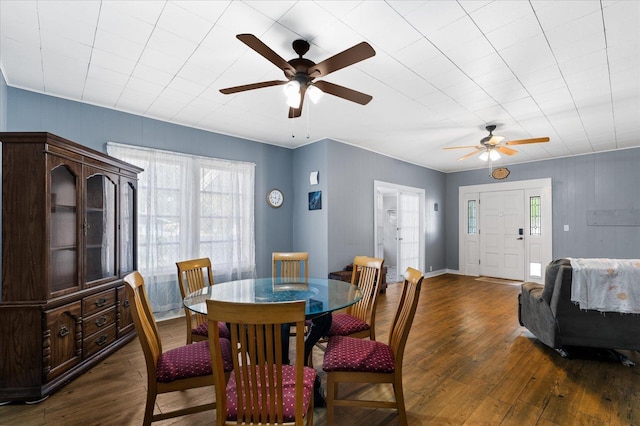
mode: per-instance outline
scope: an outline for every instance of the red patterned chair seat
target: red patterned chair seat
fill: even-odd
[[[203,341],[179,347],[165,352],[160,355],[156,369],[156,377],[158,382],[167,383],[181,379],[208,375],[212,374],[211,359],[208,340]],[[220,338],[220,342],[223,353],[223,363],[225,372],[233,370],[231,348],[231,342],[227,339]]]
[[[208,323],[204,322],[192,330],[192,334],[205,337],[208,337]],[[230,333],[227,327],[224,323],[220,322],[218,324],[220,338],[231,339]]]
[[[332,316],[332,324],[327,336],[345,336],[362,331],[368,330],[371,327],[367,323],[357,318],[345,313],[334,313]]]
[[[295,421],[295,383],[296,367],[293,365],[282,365],[282,372],[283,399],[284,403],[283,412],[283,422],[291,422]],[[231,374],[226,390],[227,400],[227,421],[237,421],[238,415],[238,406],[237,401],[238,399],[235,374]],[[303,380],[304,384],[303,395],[303,412],[306,413],[313,396],[313,390],[316,373],[314,369],[309,367],[304,367],[304,371]],[[266,419],[265,422],[274,421],[273,419]],[[258,419],[253,421],[258,424]]]
[[[370,372],[381,373],[393,373],[395,369],[394,356],[389,346],[381,342],[345,336],[334,336],[329,339],[323,362],[323,370],[327,372],[338,371]]]

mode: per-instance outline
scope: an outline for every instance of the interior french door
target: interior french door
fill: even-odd
[[[397,212],[398,226],[397,230],[398,254],[398,271],[399,279],[409,266],[417,269],[421,266],[419,257],[420,253],[420,200],[418,195],[414,193],[403,192],[401,191],[398,196],[398,208]]]

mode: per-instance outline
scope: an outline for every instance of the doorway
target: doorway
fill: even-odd
[[[424,271],[424,189],[393,184],[379,181],[374,181],[374,221],[375,225],[374,240],[374,249],[375,257],[384,258],[384,264],[387,268],[387,282],[397,282],[401,280],[404,272],[408,266]]]
[[[525,281],[543,282],[545,266],[552,261],[552,193],[551,178],[459,187],[459,269],[463,275],[484,276]]]

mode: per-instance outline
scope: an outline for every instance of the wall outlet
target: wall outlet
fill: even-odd
[[[564,231],[569,231],[569,226],[570,225],[566,224],[564,226]]]
[[[429,266],[429,271],[432,272],[432,266]]]

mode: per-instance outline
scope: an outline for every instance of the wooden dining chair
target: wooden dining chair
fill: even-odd
[[[216,409],[216,401],[208,403],[154,414],[155,402],[159,394],[215,385],[209,348],[209,341],[203,341],[178,347],[164,352],[157,325],[147,298],[143,277],[136,271],[126,276],[124,282],[128,299],[131,304],[131,312],[136,330],[144,353],[147,370],[147,395],[144,419],[144,425],[148,425],[152,422],[208,410]],[[231,356],[231,344],[229,340],[221,338],[217,345],[219,349],[222,366],[219,373],[222,381],[226,380],[232,367]]]
[[[272,278],[275,279],[280,278],[284,280],[301,280],[308,281],[308,252],[274,252],[272,255]]]
[[[193,292],[214,284],[211,262],[209,258],[201,258],[176,262],[179,287],[183,299]],[[184,306],[187,331],[187,344],[197,341],[207,340],[208,336],[208,327],[206,315],[195,313]],[[225,331],[226,327],[222,323],[221,328],[221,335],[226,338],[230,337]]]
[[[323,360],[323,369],[327,374],[326,404],[327,408],[327,424],[332,425],[336,406],[391,408],[397,409],[400,425],[407,425],[402,383],[402,367],[404,351],[416,310],[423,279],[422,272],[409,267],[405,273],[402,293],[390,331],[387,344],[378,341],[342,336],[331,336]],[[395,401],[379,400],[361,400],[353,398],[338,398],[338,385],[345,382],[354,383],[388,383],[393,385]],[[352,388],[349,395],[355,395]]]
[[[338,335],[365,338],[369,338],[375,341],[375,316],[381,278],[383,263],[383,259],[363,256],[356,256],[353,263],[353,270],[351,283],[358,286],[362,292],[362,296],[361,300],[350,306],[343,312],[336,312],[332,314],[332,324],[328,334],[329,337]]]
[[[303,327],[305,318],[305,301],[299,301],[261,304],[224,302],[208,299],[207,308],[210,333],[211,361],[214,371],[216,395],[225,396],[217,399],[216,425],[258,424],[265,425],[280,424],[311,425],[313,421],[313,390],[316,373],[314,369],[304,366],[304,335],[298,334],[295,339],[295,363],[291,365],[282,363],[282,324],[295,323],[297,327]],[[218,343],[219,332],[218,326],[220,322],[228,324],[230,328],[233,368],[227,384],[219,374],[224,370],[223,348]]]
[[[272,279],[280,279],[284,281],[299,281],[308,282],[308,269],[309,265],[307,252],[272,252]],[[289,329],[289,335],[293,336],[297,334],[297,327],[291,326]],[[306,335],[311,324],[311,320],[305,321],[304,334]]]

